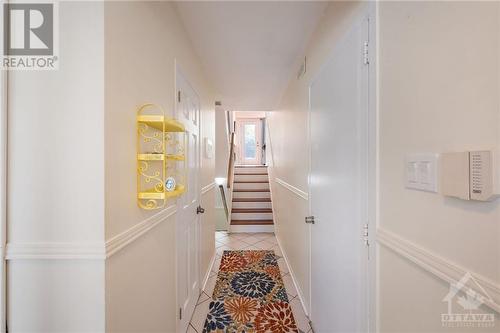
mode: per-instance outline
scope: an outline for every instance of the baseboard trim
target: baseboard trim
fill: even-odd
[[[490,298],[485,300],[484,304],[500,314],[500,285],[471,270],[460,266],[445,258],[439,256],[426,249],[400,237],[393,233],[380,228],[377,231],[377,241],[382,245],[391,250],[405,259],[412,262],[433,275],[449,283],[457,283],[465,274],[470,273],[474,279],[479,285],[479,287],[473,284],[465,284],[472,290],[480,294],[487,293]],[[478,289],[482,287],[484,291]]]
[[[202,195],[206,193],[215,188],[215,182],[213,182],[209,184],[203,187],[202,186],[201,193]]]
[[[289,273],[292,279],[294,285],[297,291],[298,297],[304,311],[305,315],[309,318],[309,313],[307,308],[305,304],[303,293],[298,283],[294,273],[292,267],[289,262],[288,258],[285,251],[284,250],[279,239],[278,235],[275,235],[278,243],[278,245],[283,255],[283,258],[289,270]]]
[[[203,280],[201,286],[200,294],[205,290],[206,286],[207,283],[215,261],[216,257],[216,253],[215,250],[208,266],[207,272],[206,272]]]
[[[296,187],[292,185],[277,177],[276,176],[275,181],[276,183],[282,186],[298,196],[305,200],[309,200],[309,196],[307,192],[303,191]]]
[[[160,223],[164,221],[176,213],[176,206],[172,205],[165,209],[150,217],[115,236],[106,241],[106,257],[108,258],[115,254],[121,250],[152,229]]]

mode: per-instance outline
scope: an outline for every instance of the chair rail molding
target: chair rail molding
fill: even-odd
[[[481,275],[469,269],[460,266],[447,259],[440,256],[426,249],[400,237],[393,233],[383,229],[379,228],[376,235],[379,243],[407,260],[412,262],[433,275],[449,283],[456,283],[469,272],[479,286],[475,285],[474,283],[466,284],[466,287],[479,294],[490,297],[484,301],[485,305],[500,313],[500,285]],[[485,291],[488,295],[484,295]],[[481,288],[485,290],[478,290]]]
[[[105,242],[11,242],[7,244],[5,256],[6,260],[33,259],[52,259],[56,260],[67,259],[86,259],[105,260],[127,246],[165,220],[176,213],[176,206],[170,206],[164,209],[117,235],[109,239]]]
[[[106,241],[106,258],[110,257],[127,246],[162,222],[166,220],[177,212],[176,205],[171,205],[165,209],[135,225],[119,234],[113,237]]]
[[[215,182],[213,182],[209,184],[203,187],[202,186],[201,193],[202,195],[206,193],[215,188]]]
[[[75,242],[70,243],[56,242],[13,242],[7,244],[5,256],[6,260],[38,259],[41,260],[53,259],[57,260],[70,259],[81,259],[90,260],[88,259],[104,260],[106,257],[104,242],[86,243],[79,243]]]
[[[292,185],[277,177],[276,176],[275,181],[276,183],[282,186],[305,200],[309,200],[309,196],[307,192],[303,191],[296,187]]]

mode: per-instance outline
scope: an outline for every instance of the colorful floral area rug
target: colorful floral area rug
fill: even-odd
[[[243,250],[239,251],[224,251],[213,294],[203,332],[218,332],[259,333],[270,332],[274,333],[299,332],[295,322],[274,252],[257,250]]]

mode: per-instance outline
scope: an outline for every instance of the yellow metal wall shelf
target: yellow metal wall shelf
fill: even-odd
[[[166,190],[165,195],[167,198],[176,197],[182,195],[185,191],[185,186],[183,185],[177,185],[174,191],[169,192],[167,191]]]
[[[172,199],[182,195],[185,191],[186,176],[185,167],[185,129],[183,124],[174,119],[165,117],[165,113],[162,108],[154,104],[145,104],[139,108],[137,116],[137,195],[139,208],[148,209],[158,209],[165,206],[167,199]],[[168,178],[174,178],[176,185],[173,191],[169,191],[165,190],[165,183]]]
[[[170,160],[183,161],[185,160],[185,156],[183,155],[166,155],[166,158]]]
[[[138,154],[137,157],[138,160],[151,161],[161,161],[165,159],[165,155],[157,153],[152,153],[150,154]]]
[[[166,132],[184,132],[185,129],[183,124],[173,119],[168,119],[163,116],[153,115],[137,115],[137,121],[155,129]]]
[[[161,200],[165,199],[165,195],[164,191],[159,192],[153,189],[151,189],[143,192],[139,192],[138,194],[138,198],[141,199],[152,199]]]

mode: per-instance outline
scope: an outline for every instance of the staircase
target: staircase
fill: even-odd
[[[233,193],[231,217],[231,224],[230,228],[231,232],[274,232],[273,214],[269,180],[267,166],[235,166],[234,172]]]

